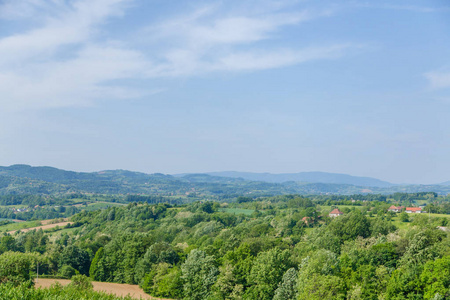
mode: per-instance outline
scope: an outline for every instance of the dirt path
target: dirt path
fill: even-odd
[[[139,299],[166,300],[170,300],[171,299],[155,298],[143,292],[137,285],[122,284],[101,282],[92,282],[95,291],[100,291],[105,292],[109,294],[114,294],[114,295],[123,297],[129,295],[134,298]],[[41,279],[41,277],[35,285],[38,289],[40,287],[45,288],[49,287],[56,282],[60,282],[63,286],[70,283],[70,280],[58,279]]]
[[[25,232],[36,229],[36,230],[40,229],[44,229],[42,230],[53,228],[59,226],[59,227],[63,227],[67,225],[68,224],[72,224],[72,222],[59,222],[61,223],[49,224],[48,224],[36,227],[29,228],[23,229],[13,230],[8,232],[9,234],[13,234],[18,231]],[[43,220],[42,224],[44,222]]]

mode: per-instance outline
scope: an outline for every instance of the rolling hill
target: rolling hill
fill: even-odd
[[[13,165],[8,167],[0,167],[0,195],[11,194],[64,194],[77,192],[86,193],[109,194],[138,194],[192,197],[189,199],[208,198],[223,199],[243,195],[248,195],[253,197],[286,194],[360,194],[372,193],[389,194],[397,192],[415,192],[432,191],[442,194],[450,193],[450,185],[395,185],[373,178],[318,172],[313,172],[285,174],[227,172],[217,172],[206,174],[190,174],[168,175],[158,173],[152,174],[122,170],[110,170],[95,172],[80,172],[68,171],[50,167],[35,167],[27,165]]]

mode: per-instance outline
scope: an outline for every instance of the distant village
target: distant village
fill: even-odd
[[[412,207],[396,206],[392,205],[388,210],[390,212],[399,213],[405,211],[403,212],[410,213],[425,213],[427,212],[422,210],[425,206],[425,205],[417,207]],[[343,215],[344,213],[337,208],[335,208],[329,213],[329,217],[333,218],[338,217]]]

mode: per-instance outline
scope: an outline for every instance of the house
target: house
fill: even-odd
[[[393,206],[389,207],[388,211],[399,213],[397,212],[401,212],[401,210],[405,207],[401,206],[397,206],[391,205]]]
[[[310,217],[306,217],[306,216],[302,218],[302,220],[307,226],[308,224],[311,220],[311,218]]]
[[[405,211],[407,212],[405,213],[422,213],[422,208],[418,207],[407,207]]]
[[[337,217],[343,215],[343,211],[342,213],[340,210],[336,208],[337,209],[332,210],[329,214],[329,216],[333,218],[333,217]]]

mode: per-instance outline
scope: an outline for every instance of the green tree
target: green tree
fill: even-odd
[[[231,295],[237,283],[236,276],[235,278],[234,271],[235,270],[234,266],[227,262],[219,268],[220,273],[213,287],[214,294],[214,298],[219,299],[228,299],[227,295]]]
[[[345,289],[345,285],[344,281],[340,278],[336,276],[313,274],[299,289],[299,293],[298,300],[334,300],[345,299],[346,295]]]
[[[67,265],[63,265],[60,269],[59,272],[60,276],[66,279],[70,279],[75,275],[76,275],[78,271],[71,266]]]
[[[279,282],[280,282],[285,271],[291,266],[289,250],[282,251],[278,248],[274,248],[264,252],[259,253],[253,264],[248,280],[248,282],[253,285],[248,289],[247,294],[253,299],[272,299]]]
[[[295,300],[297,297],[297,271],[293,268],[289,268],[283,276],[282,280],[279,284],[274,296],[273,300]]]
[[[0,243],[0,254],[9,251],[16,251],[16,244],[15,240],[12,236],[8,235],[2,237]]]
[[[37,262],[40,261],[41,265],[44,262],[40,255],[32,253],[8,252],[4,252],[0,257],[0,283],[11,282],[15,285],[17,285],[23,282],[30,280],[30,271],[34,270]]]
[[[333,234],[341,239],[341,241],[345,241],[354,239],[358,237],[362,237],[365,238],[371,236],[371,229],[370,222],[365,215],[364,215],[359,211],[355,211],[348,214],[334,219],[330,224],[328,228]]]
[[[88,252],[78,247],[79,246],[70,245],[65,248],[62,252],[60,263],[60,265],[68,265],[76,269],[82,274],[87,275],[89,272],[90,262],[90,258]]]
[[[218,274],[218,270],[215,264],[215,260],[212,256],[208,256],[205,252],[194,248],[189,254],[186,260],[181,266],[182,274],[182,278],[184,281],[184,293],[185,299],[196,300],[207,299],[211,293],[211,287],[215,282]]]
[[[84,275],[76,275],[72,277],[71,280],[70,286],[76,288],[76,289],[85,290],[93,289],[93,286],[89,278],[90,277],[88,277]]]
[[[424,289],[424,299],[433,299],[437,293],[442,296],[446,299],[450,296],[450,256],[445,256],[445,257],[438,259],[434,261],[429,261],[425,264],[424,269],[420,277],[420,280]]]
[[[104,254],[104,248],[102,247],[100,247],[98,251],[96,253],[91,263],[90,270],[89,268],[89,273],[90,277],[94,280],[100,281],[105,278],[103,274],[100,274],[98,266],[100,260],[103,258]]]
[[[409,217],[408,213],[404,212],[402,212],[399,214],[399,218],[401,222],[409,222]]]

